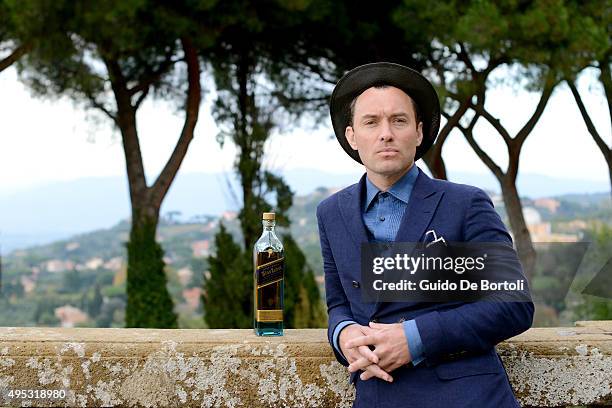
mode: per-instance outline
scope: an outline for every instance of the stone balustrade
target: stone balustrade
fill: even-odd
[[[133,406],[308,407],[350,407],[354,396],[354,388],[348,384],[347,369],[336,362],[322,329],[287,330],[284,337],[257,337],[249,330],[76,329],[52,328],[0,328],[0,406]],[[534,328],[497,346],[519,401],[525,406],[552,407],[570,405],[612,405],[612,321],[577,322],[575,327],[553,328]],[[56,394],[48,398],[48,390],[57,390]]]

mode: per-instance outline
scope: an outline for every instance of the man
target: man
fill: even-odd
[[[369,242],[423,242],[429,230],[448,241],[469,242],[498,242],[511,247],[511,238],[487,195],[479,188],[431,179],[414,164],[434,142],[440,125],[440,109],[437,95],[432,85],[419,73],[401,65],[389,63],[373,63],[358,67],[347,73],[336,85],[330,101],[330,111],[335,134],[342,147],[352,158],[365,166],[366,172],[359,182],[340,191],[320,203],[317,214],[324,267],[329,320],[328,337],[338,361],[349,368],[356,391],[355,407],[518,407],[503,366],[494,348],[497,343],[525,331],[531,326],[534,308],[532,302],[361,302],[361,244]],[[520,262],[512,249],[513,258],[506,264],[512,273],[522,277]]]

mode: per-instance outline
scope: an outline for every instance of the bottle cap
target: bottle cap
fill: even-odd
[[[270,220],[274,221],[275,219],[275,213],[273,212],[265,212],[267,213],[263,213],[263,220]]]

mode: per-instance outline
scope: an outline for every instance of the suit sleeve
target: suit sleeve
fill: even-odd
[[[328,340],[338,361],[345,366],[349,365],[348,361],[334,348],[333,335],[336,327],[341,323],[345,321],[353,321],[355,320],[351,311],[349,302],[343,289],[334,258],[326,235],[324,223],[322,217],[320,207],[317,210],[317,216],[325,279],[325,285],[326,299],[328,314]]]
[[[531,327],[534,310],[533,302],[481,301],[480,302],[464,303],[445,309],[441,309],[418,316],[415,320],[423,343],[425,362],[430,365],[449,355],[466,352],[483,352],[490,349],[500,342],[523,332]],[[512,240],[489,198],[483,191],[478,189],[473,196],[465,218],[463,234],[465,242],[501,242],[512,246]],[[512,275],[518,278],[523,277],[522,267],[516,253],[512,250],[510,259],[504,259],[503,266]]]

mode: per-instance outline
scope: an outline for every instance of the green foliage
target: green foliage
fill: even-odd
[[[612,320],[612,300],[599,298],[599,297],[584,295],[584,301],[575,308],[575,312],[578,320]]]
[[[130,236],[130,240],[127,244],[128,264],[127,295],[129,300],[126,310],[126,327],[177,328],[177,317],[173,310],[173,303],[166,285],[162,248],[155,240],[156,224],[152,221],[148,220],[140,224],[133,224]]]
[[[244,252],[222,224],[220,230],[215,237],[216,255],[208,258],[210,265],[210,277],[205,280],[203,297],[204,311],[204,318],[209,328],[252,328],[253,319],[253,268],[251,251]],[[327,321],[312,269],[308,266],[304,255],[291,236],[287,234],[282,237],[285,253],[284,308],[284,323],[286,328],[323,327]]]
[[[292,204],[293,192],[281,177],[263,169],[264,147],[273,129],[279,126],[278,114],[282,109],[282,103],[261,85],[270,69],[268,64],[273,64],[264,51],[269,45],[261,38],[271,33],[262,31],[269,21],[261,20],[269,16],[260,10],[261,25],[252,20],[244,27],[234,28],[243,35],[237,36],[227,33],[227,37],[222,37],[227,43],[215,51],[212,64],[218,91],[213,113],[222,130],[217,138],[221,144],[229,137],[239,151],[234,165],[241,183],[242,208],[238,214],[244,243],[242,248],[233,242],[232,236],[222,229],[217,236],[217,256],[209,258],[211,274],[205,285],[205,319],[210,327],[250,327],[252,323],[253,264],[251,251],[261,231],[261,214],[272,209],[276,212],[277,226],[289,226],[288,211]],[[321,325],[320,299],[313,272],[307,266],[304,255],[291,237],[285,236],[288,245],[285,250],[285,290],[284,295],[285,327],[294,327],[297,316],[301,319],[299,325]],[[228,299],[234,299],[236,305],[224,307]],[[223,263],[224,252],[232,255]],[[249,37],[249,44],[244,43]]]
[[[191,257],[191,260],[189,264],[191,269],[193,272],[193,276],[191,280],[187,286],[188,288],[199,287],[203,287],[204,283],[204,274],[208,267],[209,267],[208,262],[206,258],[199,258]]]
[[[184,73],[173,70],[174,63],[180,60],[178,39],[184,35],[191,35],[198,44],[208,44],[215,35],[211,26],[200,30],[188,13],[196,13],[211,8],[215,1],[202,1],[188,9],[182,9],[174,5],[145,0],[111,1],[96,3],[85,1],[58,0],[53,2],[33,0],[6,0],[16,24],[20,28],[19,37],[32,40],[36,46],[19,64],[21,77],[37,95],[53,97],[70,96],[74,101],[96,109],[102,107],[109,111],[114,111],[113,95],[111,91],[109,67],[115,64],[124,76],[128,86],[150,82],[154,94],[169,99],[177,98],[183,104]]]
[[[286,327],[291,328],[302,328],[325,327],[327,322],[326,315],[316,282],[315,281],[313,271],[307,263],[305,256],[291,235],[285,234],[282,238],[285,251],[285,304]]]
[[[233,240],[232,235],[227,232],[225,226],[221,224],[220,229],[215,238],[216,255],[208,257],[210,275],[204,282],[202,299],[204,307],[204,318],[209,328],[252,328],[253,281],[252,274],[252,261]]]
[[[81,287],[81,280],[79,272],[73,269],[74,270],[67,271],[63,273],[62,291],[74,293],[79,291]]]
[[[87,303],[87,312],[90,317],[95,318],[99,315],[102,307],[103,302],[103,298],[101,293],[101,289],[99,284],[95,284],[94,291],[92,299]]]

